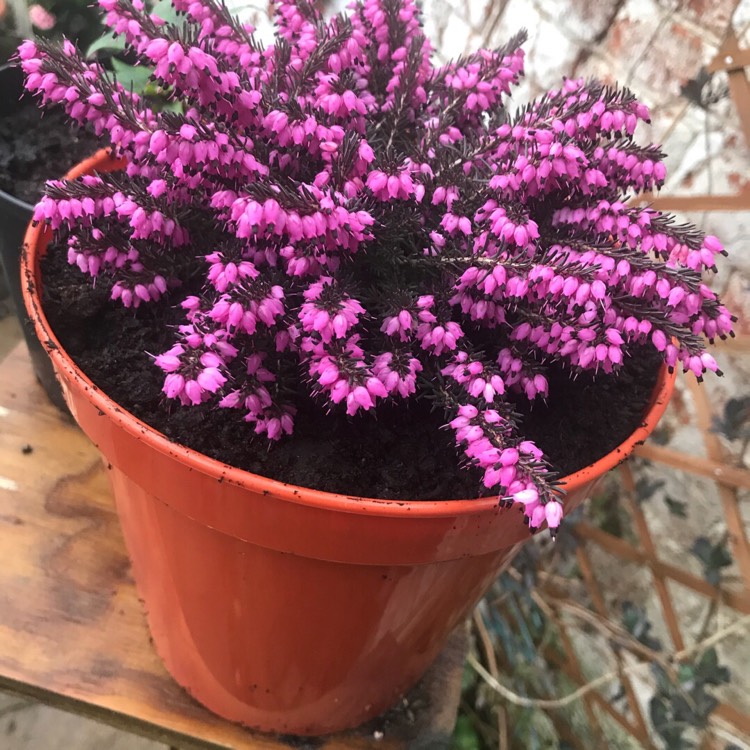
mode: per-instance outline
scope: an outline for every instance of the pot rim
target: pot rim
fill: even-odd
[[[9,203],[23,212],[30,214],[33,213],[34,205],[26,202],[0,189],[0,201]]]
[[[82,372],[65,351],[52,330],[42,309],[36,280],[42,275],[39,268],[40,246],[45,247],[51,234],[42,223],[34,226],[32,221],[27,228],[21,259],[22,290],[26,308],[38,336],[56,367],[63,371],[83,389],[94,406],[133,437],[144,442],[160,453],[175,456],[175,447],[179,448],[179,460],[211,478],[234,484],[259,493],[270,493],[287,502],[343,512],[419,518],[453,517],[457,515],[479,513],[497,506],[497,496],[468,499],[442,500],[390,500],[327,492],[298,486],[271,479],[226,464],[173,441],[127,411],[106,395]],[[627,439],[596,462],[559,480],[562,487],[568,494],[575,491],[616,466],[627,458],[638,444],[643,443],[653,430],[666,409],[674,387],[676,370],[669,374],[666,364],[661,365],[653,392],[641,423]],[[103,149],[77,165],[65,175],[65,179],[73,179],[113,162],[114,158],[108,149]]]

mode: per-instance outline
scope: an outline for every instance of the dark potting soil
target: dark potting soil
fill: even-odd
[[[98,387],[116,402],[169,438],[230,465],[285,482],[331,492],[388,499],[423,500],[477,497],[481,488],[477,471],[463,467],[449,430],[440,429],[446,418],[425,400],[378,410],[377,417],[365,413],[352,418],[327,413],[310,399],[298,404],[294,436],[270,446],[243,421],[241,410],[178,406],[165,400],[161,392],[163,377],[148,353],[159,354],[173,345],[173,327],[183,322],[181,309],[163,301],[131,311],[109,301],[110,284],[101,278],[94,288],[77,268],[67,265],[64,248],[52,248],[42,263],[44,312],[65,350]],[[651,348],[629,359],[617,378],[580,376],[573,381],[561,368],[550,371],[550,402],[530,404],[519,398],[518,411],[523,414],[522,433],[537,443],[560,474],[567,475],[595,461],[618,446],[640,424],[655,384],[660,358]]]
[[[36,204],[47,179],[60,177],[76,164],[91,155],[101,147],[101,140],[92,135],[72,127],[65,113],[60,109],[49,110],[42,113],[30,97],[25,97],[18,110],[0,118],[0,189],[27,203]]]

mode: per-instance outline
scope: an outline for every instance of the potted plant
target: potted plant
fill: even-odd
[[[677,366],[701,375],[718,369],[703,340],[731,335],[733,318],[699,276],[723,250],[718,241],[653,209],[627,206],[626,194],[659,188],[666,174],[658,147],[637,145],[632,133],[648,111],[629,91],[572,79],[511,115],[504,102],[523,70],[522,37],[434,68],[413,0],[363,0],[326,23],[306,0],[276,4],[276,44],[265,48],[214,0],[175,0],[185,23],[170,24],[135,0],[101,0],[109,24],[152,69],[155,81],[185,104],[184,112],[155,112],[67,43],[26,42],[18,51],[29,89],[45,104],[62,102],[74,121],[108,137],[112,147],[49,184],[25,239],[26,305],[56,367],[72,412],[107,461],[122,526],[157,648],[175,678],[208,707],[229,718],[265,730],[315,735],[358,724],[384,709],[413,684],[528,533],[546,525],[554,532],[595,481],[649,434],[667,404]],[[539,446],[550,433],[561,433],[561,451],[594,435],[594,454],[559,472]],[[71,326],[71,299],[89,302],[100,295],[87,321]],[[410,483],[417,475],[430,482],[430,499]],[[294,482],[302,465],[319,480]],[[565,429],[584,411],[583,422],[574,435]],[[466,471],[445,457],[455,448]]]
[[[9,306],[18,316],[30,354],[35,374],[51,401],[64,410],[65,405],[48,356],[38,340],[25,314],[21,290],[20,264],[19,259],[24,233],[33,213],[33,206],[41,195],[42,188],[50,170],[64,171],[90,152],[95,143],[94,139],[71,130],[63,112],[53,113],[42,119],[30,96],[24,96],[22,70],[12,65],[0,66],[0,299],[9,299]]]
[[[148,70],[129,64],[124,46],[112,41],[109,31],[105,34],[98,13],[86,2],[50,2],[26,6],[26,0],[21,0],[14,18],[0,17],[0,61],[0,114],[0,300],[9,297],[19,318],[37,378],[54,404],[65,410],[65,405],[47,353],[40,344],[25,314],[21,291],[19,257],[24,233],[46,180],[52,174],[61,174],[97,149],[98,141],[94,134],[71,126],[62,108],[58,106],[42,114],[23,88],[23,73],[17,66],[6,62],[21,40],[19,35],[32,27],[47,38],[58,38],[62,35],[85,47],[87,59],[95,58],[115,74],[121,84],[147,97],[150,105],[156,109],[164,104],[159,88],[148,84]],[[167,17],[171,18],[163,1],[155,8]],[[23,9],[29,17],[19,14]]]
[[[96,140],[86,133],[71,128],[65,115],[59,108],[42,116],[29,95],[24,95],[22,71],[7,61],[22,39],[33,30],[49,38],[65,36],[87,44],[102,27],[97,14],[84,0],[34,3],[18,0],[0,10],[0,299],[9,298],[19,317],[37,377],[54,403],[64,409],[64,403],[47,354],[39,343],[23,311],[20,280],[19,257],[23,236],[45,181],[52,174],[60,174],[89,154],[96,146]]]

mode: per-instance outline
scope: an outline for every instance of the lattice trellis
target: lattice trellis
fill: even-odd
[[[750,471],[729,462],[719,438],[712,430],[712,410],[706,388],[700,386],[692,379],[687,379],[689,396],[694,410],[696,427],[702,431],[705,455],[701,457],[687,454],[651,443],[638,447],[635,455],[671,470],[707,478],[715,482],[725,518],[729,545],[739,570],[742,584],[741,590],[714,587],[704,579],[665,560],[655,543],[645,515],[635,496],[635,483],[632,468],[627,464],[620,467],[622,495],[638,537],[636,545],[587,523],[581,523],[575,529],[583,542],[577,551],[578,562],[595,612],[602,618],[611,618],[589,554],[596,545],[620,560],[649,568],[666,626],[676,652],[684,650],[686,645],[668,583],[673,581],[709,600],[720,602],[743,616],[750,616],[750,547],[739,503],[738,489],[750,489]],[[724,70],[728,73],[730,94],[736,107],[747,143],[750,148],[750,88],[744,67],[750,64],[750,50],[740,49],[735,33],[731,32],[708,69],[709,73]],[[626,717],[597,691],[584,696],[587,714],[595,727],[599,725],[593,707],[597,707],[611,717],[646,748],[654,748],[646,720],[636,697],[631,677],[623,672],[620,677],[625,693],[630,716]],[[671,211],[750,210],[750,186],[746,186],[735,196],[658,197],[652,201],[656,208]],[[726,723],[738,737],[750,740],[750,715],[723,701],[713,715]],[[557,618],[567,659],[561,666],[575,682],[581,683],[581,669],[567,633],[568,624]],[[748,350],[748,340],[744,336],[723,347],[726,353],[739,354]],[[619,670],[624,670],[624,657],[616,651],[615,658]],[[554,596],[554,587],[548,585],[546,593]],[[714,741],[709,736],[705,742],[712,748]],[[744,669],[744,665],[736,664],[734,669]],[[573,737],[572,744],[581,747]]]
[[[587,731],[577,735],[567,718],[555,710],[547,711],[559,737],[580,750],[615,747],[607,727],[602,724],[603,714],[614,722],[641,747],[653,750],[664,747],[655,740],[643,707],[648,696],[639,699],[636,678],[649,680],[648,666],[658,660],[673,673],[685,657],[695,655],[731,636],[750,638],[750,546],[740,510],[738,491],[750,489],[750,470],[728,462],[718,436],[711,430],[711,408],[706,390],[691,379],[686,391],[694,414],[694,427],[701,431],[705,456],[694,456],[652,443],[638,447],[635,455],[658,467],[661,472],[677,472],[714,481],[727,531],[727,538],[740,576],[730,585],[713,586],[702,577],[672,563],[656,539],[637,495],[634,471],[630,462],[618,468],[619,501],[631,523],[634,541],[608,532],[585,520],[575,524],[573,532],[579,541],[575,555],[582,582],[542,570],[537,571],[539,586],[531,595],[543,611],[555,634],[555,645],[543,649],[546,663],[568,677],[574,688],[547,692],[548,698],[528,701],[542,709],[554,709],[579,693],[580,698],[566,703],[580,705],[586,717]],[[619,623],[619,615],[607,602],[601,572],[593,558],[602,551],[619,562],[648,570],[671,645],[659,653],[634,639]],[[707,633],[695,643],[689,643],[669,584],[679,584],[713,605],[713,615],[720,605],[724,614],[731,610],[735,618],[731,625]],[[709,727],[703,732],[701,750],[724,750],[731,745],[742,748],[750,748],[750,712],[724,699],[712,714]],[[575,637],[588,627],[606,638],[616,669],[601,676],[585,675],[586,669],[591,663],[574,644]],[[513,666],[499,663],[479,609],[474,618],[482,658],[492,675],[501,675]],[[496,606],[506,619],[518,623],[517,613],[508,615],[505,603],[490,601],[490,607]],[[612,700],[612,684],[620,683],[622,701]],[[748,667],[741,662],[728,665],[735,675]],[[505,724],[499,732],[507,737],[499,746],[505,749],[509,730]],[[498,713],[507,722],[503,708]]]
[[[665,471],[711,480],[715,485],[726,525],[728,544],[740,573],[736,585],[715,587],[705,579],[670,561],[652,532],[646,515],[637,498],[633,466],[624,463],[619,469],[619,498],[632,524],[635,542],[610,533],[587,521],[574,526],[580,543],[575,553],[589,605],[584,608],[578,596],[571,596],[569,581],[539,570],[539,588],[531,594],[555,627],[558,647],[545,650],[545,657],[579,687],[581,705],[591,736],[582,737],[553,709],[548,715],[561,739],[581,750],[611,747],[602,718],[606,715],[641,746],[653,750],[660,746],[653,735],[643,709],[643,696],[639,702],[636,675],[648,679],[648,666],[656,656],[671,668],[679,663],[680,657],[698,652],[700,644],[688,645],[670,584],[678,584],[715,605],[732,610],[737,619],[719,638],[735,635],[750,640],[750,545],[741,513],[739,491],[750,490],[750,470],[732,462],[712,428],[713,415],[707,387],[698,385],[694,378],[686,378],[685,411],[692,413],[692,426],[701,432],[704,456],[692,455],[652,442],[639,446],[634,454]],[[648,570],[672,648],[660,655],[638,643],[621,628],[617,614],[610,610],[593,557],[601,551],[625,565],[635,565]],[[575,630],[580,631],[583,624],[604,632],[610,645],[623,700],[613,701],[584,674],[584,664],[574,645]],[[729,90],[740,119],[745,138],[750,149],[750,86],[743,66],[750,65],[750,50],[741,49],[732,30],[709,67],[709,72],[726,71],[729,79]],[[734,743],[739,747],[750,748],[750,713],[725,699],[712,714],[710,727],[701,736],[701,750],[723,750]],[[647,202],[664,211],[707,211],[750,210],[750,182],[733,196],[642,196],[638,202]],[[479,652],[493,674],[501,674],[482,616],[477,612],[475,616]],[[730,356],[747,356],[750,351],[750,339],[746,336],[720,344],[720,352]],[[509,747],[505,711],[499,709],[500,748]],[[729,664],[734,673],[748,669],[745,663]],[[555,699],[535,701],[540,708],[550,708]],[[618,648],[618,634],[622,635],[626,648]],[[704,646],[713,641],[710,632]],[[604,679],[600,687],[613,683]]]

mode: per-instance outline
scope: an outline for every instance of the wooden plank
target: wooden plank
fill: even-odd
[[[674,650],[679,651],[684,649],[685,645],[669,591],[664,578],[655,568],[654,563],[659,559],[657,550],[652,538],[646,519],[635,497],[636,492],[635,481],[630,465],[626,463],[619,468],[626,494],[628,506],[632,515],[641,545],[644,552],[651,560],[650,567],[656,591],[659,598],[664,618],[673,643]]]
[[[750,591],[744,590],[740,593],[727,590],[720,590],[710,585],[703,579],[693,575],[682,568],[678,568],[660,560],[652,560],[642,551],[621,539],[587,523],[576,523],[575,532],[580,538],[593,541],[613,556],[641,565],[649,566],[663,577],[677,582],[710,599],[717,599],[725,603],[742,614],[750,614]]]
[[[23,347],[19,345],[0,365],[0,628],[0,687],[187,750],[279,750],[294,746],[281,739],[249,731],[216,717],[198,704],[171,679],[151,646],[142,609],[136,594],[107,479],[96,450],[72,422],[63,418],[47,401],[34,378]],[[314,746],[324,750],[398,750],[429,736],[436,746],[448,741],[455,721],[467,643],[461,628],[417,689],[418,703],[413,703],[414,717],[408,711],[394,712],[381,740],[373,736],[373,726],[329,737]]]
[[[715,58],[709,63],[708,72],[727,71],[730,93],[738,112],[746,143],[750,146],[750,88],[745,72],[744,67],[750,63],[750,51],[739,48],[739,42],[734,30],[730,27],[724,41]]]
[[[633,197],[630,202],[635,205],[642,205],[646,204],[660,211],[696,212],[701,211],[737,211],[750,209],[750,187],[744,184],[737,194],[731,195],[669,195],[645,193]]]
[[[728,71],[741,69],[750,65],[750,50],[739,48],[733,32],[730,39],[720,49],[712,61],[708,65],[706,69],[708,73],[713,73],[721,71]]]
[[[715,460],[699,456],[683,453],[651,443],[647,443],[636,447],[634,455],[648,460],[664,464],[681,471],[705,477],[732,487],[750,489],[750,470],[734,466]]]
[[[746,737],[750,737],[750,717],[731,705],[722,703],[715,710],[714,715],[726,721],[736,730],[738,730]]]
[[[3,306],[8,300],[0,300],[0,361],[16,346],[22,335],[21,328],[17,318],[11,309],[5,316]],[[2,269],[0,269],[0,277],[2,273]]]

